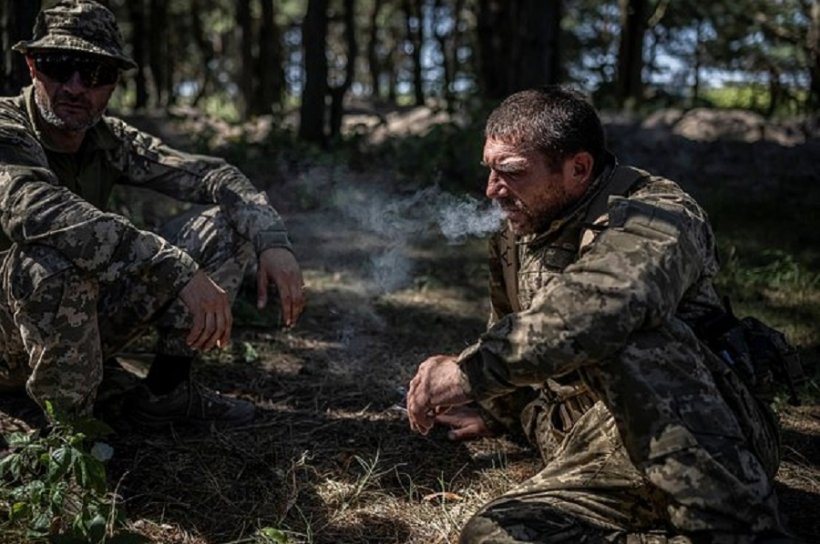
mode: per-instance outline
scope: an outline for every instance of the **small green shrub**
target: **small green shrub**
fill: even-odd
[[[745,262],[740,258],[735,246],[731,246],[724,251],[725,259],[718,282],[721,287],[738,295],[749,294],[765,289],[804,291],[820,288],[820,274],[810,271],[791,254],[780,250],[763,250],[756,255],[756,263]]]
[[[92,418],[72,419],[56,413],[52,405],[47,405],[47,412],[53,424],[46,432],[10,433],[5,437],[9,450],[0,462],[0,528],[8,538],[18,537],[21,542],[45,541],[67,543],[104,543],[147,542],[141,536],[117,530],[124,524],[123,514],[116,506],[115,496],[108,492],[105,463],[113,453],[112,448],[100,440],[112,431],[108,426]]]

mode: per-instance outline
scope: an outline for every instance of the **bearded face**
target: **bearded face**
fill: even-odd
[[[483,162],[490,170],[486,192],[486,196],[494,201],[504,211],[509,225],[513,232],[519,235],[535,233],[560,216],[562,212],[582,195],[587,186],[580,187],[573,171],[572,158],[566,160],[558,170],[550,168],[545,156],[536,150],[527,146],[512,144],[499,140],[490,138],[485,141]]]
[[[78,70],[66,70],[66,65],[71,66],[70,62],[63,59],[60,74],[47,74],[44,68],[51,65],[43,61],[29,57],[28,60],[34,83],[34,96],[36,105],[43,120],[51,126],[60,130],[75,132],[85,131],[99,121],[116,86],[116,77],[112,83],[110,76],[102,82],[91,78],[87,72],[89,61],[85,59],[77,64]],[[99,65],[104,67],[101,60]]]

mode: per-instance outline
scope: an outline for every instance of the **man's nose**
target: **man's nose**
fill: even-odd
[[[87,88],[82,81],[79,72],[75,70],[72,74],[70,78],[63,84],[63,89],[68,91],[74,94],[79,94],[85,92]]]
[[[508,196],[508,189],[501,179],[496,174],[491,172],[488,178],[485,194],[488,198],[493,199],[502,198]]]

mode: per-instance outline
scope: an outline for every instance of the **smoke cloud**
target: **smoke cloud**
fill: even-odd
[[[409,254],[411,245],[415,242],[443,237],[450,244],[464,243],[468,237],[487,236],[501,227],[504,216],[500,208],[468,196],[457,196],[434,187],[430,187],[404,197],[389,196],[376,191],[351,188],[337,189],[333,195],[334,206],[344,215],[354,220],[362,228],[385,242],[384,249],[375,252],[370,259],[370,277],[377,291],[385,294],[406,286],[412,281],[414,263]]]

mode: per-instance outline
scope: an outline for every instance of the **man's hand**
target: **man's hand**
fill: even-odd
[[[201,268],[183,288],[179,295],[193,316],[193,324],[190,332],[186,339],[187,345],[196,350],[207,351],[216,346],[220,348],[226,346],[230,341],[232,322],[232,317],[229,298],[226,292],[209,277]]]
[[[426,435],[433,426],[436,419],[436,412],[443,408],[465,404],[471,400],[463,389],[461,379],[461,371],[454,356],[438,355],[429,358],[420,364],[416,374],[410,383],[407,399],[408,416],[412,430]]]
[[[439,413],[435,414],[435,423],[443,424],[452,428],[448,433],[448,438],[455,441],[470,440],[494,435],[487,425],[478,408],[471,406],[456,406]]]
[[[289,250],[281,248],[271,248],[262,252],[259,257],[257,276],[258,296],[257,307],[262,310],[267,304],[268,298],[268,286],[274,282],[278,290],[281,302],[282,315],[286,326],[290,327],[294,325],[305,307],[304,286],[301,270],[294,256]]]

